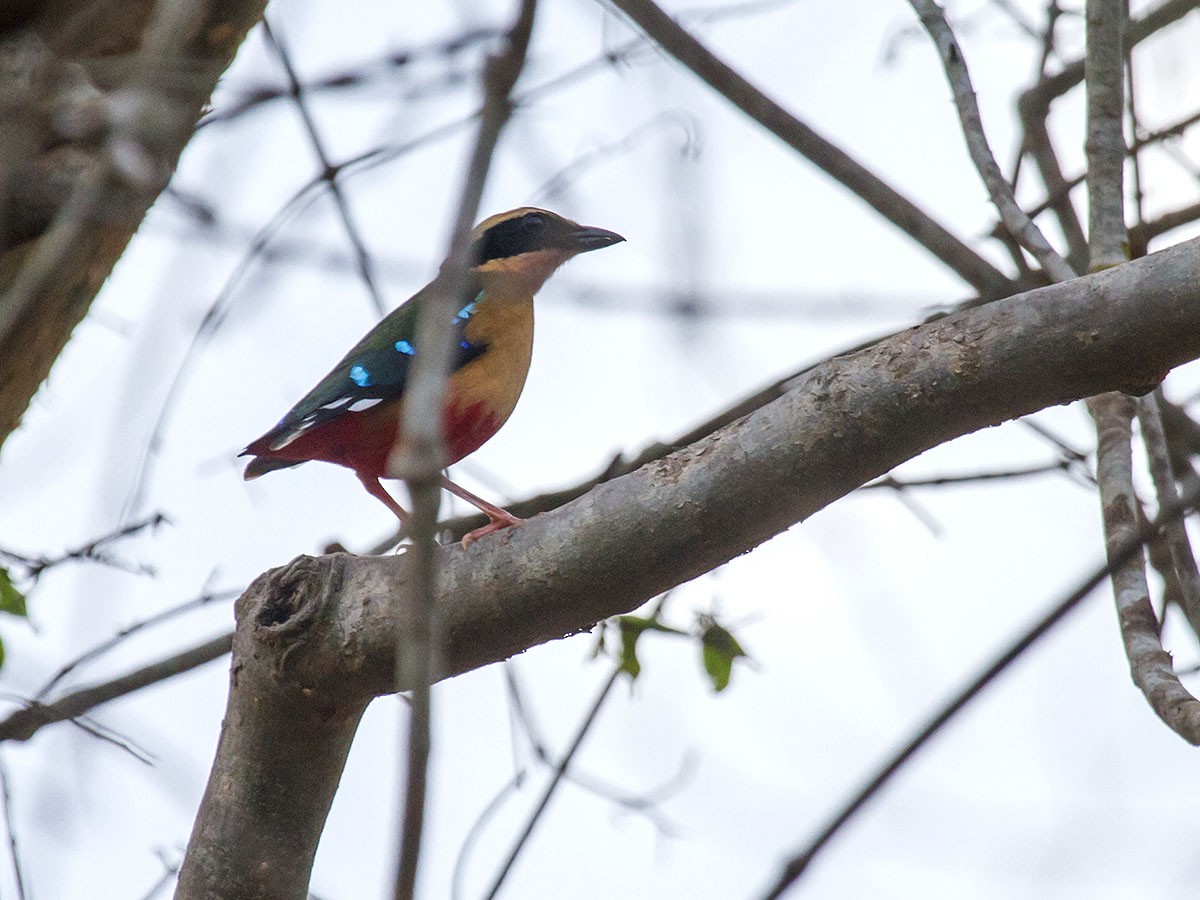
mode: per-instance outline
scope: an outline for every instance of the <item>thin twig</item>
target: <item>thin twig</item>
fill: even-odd
[[[1085,58],[1080,58],[1064,65],[1057,72],[1042,79],[1023,94],[1019,102],[1020,107],[1039,111],[1042,118],[1047,114],[1051,103],[1083,81],[1085,76]],[[1130,22],[1127,31],[1128,44],[1133,47],[1192,12],[1198,7],[1197,0],[1165,0],[1159,5],[1148,10],[1139,18]]]
[[[1050,244],[1041,231],[1017,203],[1011,187],[1005,179],[988,144],[964,56],[940,7],[932,0],[908,0],[937,48],[953,94],[961,126],[971,158],[1006,228],[1038,261],[1052,280],[1059,282],[1071,279],[1076,274],[1057,251]]]
[[[1138,504],[1132,483],[1131,428],[1134,400],[1119,394],[1106,394],[1089,400],[1089,408],[1096,420],[1098,433],[1097,474],[1100,487],[1106,541],[1111,565],[1113,590],[1121,633],[1133,680],[1161,720],[1191,744],[1200,745],[1200,703],[1185,688],[1174,671],[1170,654],[1163,648],[1158,619],[1150,602],[1144,555],[1139,551],[1127,554],[1119,563],[1113,560],[1128,543],[1129,535],[1141,533]],[[1164,498],[1160,510],[1178,507],[1168,498]]]
[[[470,263],[470,231],[476,216],[495,147],[512,110],[511,92],[524,66],[536,8],[536,0],[525,0],[500,52],[488,58],[484,71],[484,96],[478,132],[463,187],[446,261],[439,275],[440,290],[431,292],[417,324],[416,343],[422,350],[414,359],[413,373],[407,387],[399,450],[389,462],[390,470],[404,474],[412,502],[410,533],[412,537],[408,616],[397,638],[396,683],[411,689],[407,761],[400,844],[394,891],[395,900],[413,900],[425,813],[430,737],[430,687],[435,671],[435,650],[440,638],[434,614],[436,530],[444,458],[441,414],[452,353],[451,319],[465,291]]]
[[[1160,409],[1158,392],[1140,399],[1138,406],[1138,415],[1151,473],[1160,505],[1178,501],[1178,481],[1172,466]],[[1200,573],[1186,528],[1182,521],[1171,522],[1165,530],[1164,537],[1169,547],[1172,575],[1177,588],[1181,606],[1194,634],[1200,639]]]
[[[525,769],[520,769],[499,789],[479,814],[464,837],[456,859],[453,871],[450,894],[451,900],[460,900],[464,895],[464,880],[466,876],[466,866],[471,851],[481,836],[484,829],[509,797],[513,796],[523,784],[527,776]]]
[[[426,58],[435,57],[450,58],[472,48],[477,44],[497,38],[501,34],[496,29],[480,27],[468,30],[449,39],[408,49],[398,49],[368,61],[361,62],[351,67],[312,79],[304,84],[304,93],[309,94],[360,88],[393,75]],[[237,119],[262,106],[278,100],[293,97],[293,91],[263,83],[257,85],[231,88],[237,98],[205,114],[197,125],[198,129]]]
[[[274,32],[267,17],[263,16],[262,25],[265,36],[284,69],[289,87],[289,93],[294,102],[313,150],[322,166],[318,177],[327,184],[336,206],[343,228],[355,254],[360,278],[368,290],[377,314],[382,317],[387,307],[373,275],[371,259],[362,236],[353,218],[345,192],[338,178],[338,169],[333,165],[304,96],[305,89],[298,78],[288,52]]]
[[[1049,463],[1007,470],[925,478],[898,478],[888,475],[864,485],[857,490],[867,490],[884,488],[901,491],[912,488],[955,486],[967,485],[992,481],[1005,481],[1025,478],[1047,474],[1064,472],[1074,464],[1072,460],[1064,459]]]
[[[98,685],[78,689],[50,703],[31,702],[24,708],[14,712],[0,722],[0,741],[10,740],[25,741],[45,725],[77,718],[98,705],[126,695],[184,672],[229,653],[232,645],[232,633],[227,633],[197,646]]]
[[[45,571],[70,561],[88,561],[136,572],[144,571],[101,551],[108,545],[134,535],[148,528],[152,529],[170,521],[161,513],[156,513],[141,521],[129,524],[79,546],[67,550],[55,557],[40,556],[36,557],[28,556],[0,548],[0,557],[15,563],[25,569],[24,576],[36,582]]]
[[[26,900],[26,888],[15,829],[15,820],[13,815],[9,773],[5,762],[0,755],[0,797],[3,807],[3,816],[6,829],[18,900]]]
[[[554,775],[548,783],[486,894],[486,900],[494,900],[512,868],[561,783],[575,756],[595,722],[623,670],[618,663],[614,668],[595,698],[587,713],[581,722],[569,747],[554,771]],[[648,617],[652,620],[657,620],[671,594],[669,590],[659,598]]]
[[[982,295],[990,299],[1011,295],[1015,289],[1010,279],[909,200],[851,157],[773,101],[705,47],[651,0],[609,0],[660,46],[750,117],[863,199],[882,216],[924,247]]]
[[[241,593],[241,589],[216,592],[208,592],[125,627],[109,638],[91,648],[60,668],[51,679],[44,684],[35,695],[35,699],[41,700],[65,677],[81,665],[91,661],[109,651],[130,636],[142,630],[170,620],[180,615],[213,602],[234,598]]]
[[[127,736],[107,727],[91,718],[86,716],[79,716],[69,720],[70,724],[92,737],[102,742],[107,743],[126,753],[139,762],[148,766],[154,764],[154,755]]]
[[[583,790],[630,812],[640,814],[649,819],[656,829],[665,834],[673,833],[674,829],[654,808],[661,798],[667,797],[685,781],[688,773],[688,766],[686,761],[679,772],[652,790],[635,794],[623,791],[617,787],[593,775],[573,770],[564,773],[564,779]],[[525,732],[534,756],[538,762],[549,768],[557,768],[559,764],[547,748],[546,742],[534,727],[513,668],[510,664],[506,669],[508,696],[516,714],[516,718]],[[661,612],[661,604],[656,606],[653,615],[658,616]]]
[[[160,849],[156,854],[163,866],[164,871],[156,882],[138,900],[153,900],[165,888],[178,877],[179,869],[179,863],[168,860],[164,852]]]
[[[1018,638],[983,671],[953,696],[931,720],[896,752],[871,780],[862,787],[803,850],[788,860],[777,880],[762,896],[763,900],[777,900],[803,874],[814,859],[866,803],[874,797],[892,777],[958,713],[1107,578],[1140,552],[1144,544],[1156,535],[1163,526],[1194,509],[1200,497],[1200,481],[1192,480],[1187,487],[1181,502],[1164,508],[1155,519],[1135,531],[1128,540],[1110,550],[1107,561],[1084,579],[1078,587],[1052,608]]]
[[[575,736],[525,824],[485,896],[487,900],[494,900],[508,875],[561,782],[566,771],[590,730],[605,702],[622,673],[619,667],[614,668],[595,698]]]

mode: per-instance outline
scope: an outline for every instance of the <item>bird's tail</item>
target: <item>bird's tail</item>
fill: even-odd
[[[302,464],[303,460],[292,460],[262,456],[257,456],[250,461],[245,470],[243,476],[246,481],[251,480],[269,472],[278,469],[293,467]]]

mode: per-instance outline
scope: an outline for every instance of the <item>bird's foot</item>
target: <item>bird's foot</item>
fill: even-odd
[[[462,540],[461,545],[465,548],[475,541],[485,536],[509,527],[520,527],[525,521],[513,515],[504,510],[496,508],[501,515],[496,515],[489,511],[488,514],[490,519],[489,523],[466,534]]]

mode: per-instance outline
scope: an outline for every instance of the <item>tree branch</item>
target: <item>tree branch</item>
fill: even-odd
[[[778,900],[834,838],[881,789],[952,719],[1026,651],[1045,635],[1119,567],[1141,552],[1143,547],[1162,529],[1180,521],[1182,515],[1193,509],[1200,496],[1200,481],[1193,480],[1185,497],[1163,508],[1158,518],[1131,532],[1123,543],[1112,547],[1108,562],[1093,572],[1073,591],[1057,603],[1016,639],[991,663],[946,702],[937,713],[894,753],[872,778],[866,782],[803,849],[788,860],[774,883],[763,896],[761,900]],[[1192,725],[1200,724],[1198,717]]]
[[[813,367],[786,395],[689,447],[599,487],[561,509],[464,548],[456,544],[438,549],[437,614],[443,624],[440,677],[450,677],[588,627],[742,554],[908,458],[960,435],[1055,404],[1159,378],[1170,368],[1200,355],[1200,240],[1110,270],[954,314]],[[395,635],[410,622],[406,598],[411,559],[406,553],[385,557],[303,557],[259,577],[238,602],[229,705],[213,770],[180,876],[180,898],[303,897],[312,857],[357,720],[371,697],[395,690]]]
[[[636,23],[649,37],[742,111],[861,198],[881,215],[926,249],[986,298],[993,299],[1009,295],[1016,289],[1010,279],[909,200],[843,151],[785,110],[712,53],[650,0],[609,0],[612,4]]]
[[[940,7],[932,0],[908,0],[937,48],[951,88],[970,157],[1004,226],[1015,239],[1036,258],[1052,281],[1066,281],[1076,274],[1066,262],[1051,246],[1041,231],[1016,201],[1012,188],[1002,174],[988,143],[964,55]]]
[[[233,636],[224,634],[196,647],[146,666],[133,672],[95,686],[77,689],[50,703],[33,702],[0,721],[0,740],[26,741],[44,725],[77,718],[96,706],[164,680],[218,658],[229,652]]]
[[[1132,484],[1131,429],[1134,402],[1131,398],[1109,393],[1092,399],[1088,404],[1096,420],[1099,439],[1097,473],[1100,486],[1106,542],[1112,569],[1111,579],[1121,633],[1133,680],[1161,720],[1192,745],[1200,745],[1200,703],[1185,688],[1174,671],[1170,654],[1163,649],[1158,619],[1151,604],[1145,570],[1145,555],[1140,550],[1118,561],[1119,550],[1138,530],[1138,507]]]

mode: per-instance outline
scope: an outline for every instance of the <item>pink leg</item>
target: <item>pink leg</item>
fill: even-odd
[[[486,501],[443,476],[443,488],[471,504],[483,512],[490,520],[488,524],[472,531],[462,538],[464,546],[488,534],[510,527],[516,527],[521,525],[523,521],[505,510]]]
[[[402,523],[406,523],[409,517],[407,513],[383,487],[378,478],[359,472],[357,476],[367,491],[373,496],[381,501]]]

